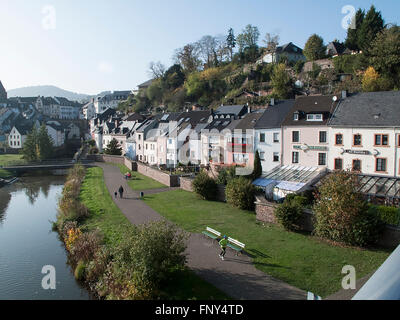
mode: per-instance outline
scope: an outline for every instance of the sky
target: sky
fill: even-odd
[[[291,42],[303,48],[309,36],[317,32],[327,43],[335,39],[344,40],[347,32],[342,26],[342,21],[350,12],[342,13],[342,8],[349,5],[358,8],[368,9],[373,4],[381,11],[386,23],[400,23],[400,0],[333,0],[329,1],[313,0],[200,0],[43,0],[0,0],[0,79],[7,90],[21,87],[37,85],[54,85],[66,90],[88,94],[97,94],[103,91],[124,90],[136,89],[137,85],[149,79],[149,62],[160,61],[169,68],[173,63],[172,57],[176,49],[198,40],[205,35],[225,35],[231,27],[237,36],[248,23],[257,26],[261,32],[260,42],[267,32],[278,34],[280,38],[280,44]]]

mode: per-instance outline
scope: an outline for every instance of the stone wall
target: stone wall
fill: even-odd
[[[184,190],[189,192],[193,192],[193,186],[192,188],[193,178],[185,177],[180,177],[180,188]]]
[[[263,199],[257,198],[255,205],[256,219],[262,222],[274,224],[279,224],[275,215],[275,211],[277,204],[269,202]],[[397,247],[400,243],[400,228],[391,226],[386,226],[382,236],[378,243],[380,245],[386,247]],[[313,219],[314,215],[312,211],[305,208],[303,216],[300,221],[299,225],[303,231],[312,232],[314,229],[314,224]]]
[[[170,175],[159,170],[148,166],[142,163],[136,162],[137,168],[137,172],[138,172],[155,180],[170,187],[179,187],[179,176],[171,175]]]

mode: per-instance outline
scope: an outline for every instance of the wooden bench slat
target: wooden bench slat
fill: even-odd
[[[206,231],[201,232],[205,235],[214,239],[218,238],[218,236],[210,233]]]

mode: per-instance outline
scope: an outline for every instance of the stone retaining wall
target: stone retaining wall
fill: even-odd
[[[138,172],[153,179],[170,187],[179,187],[179,176],[174,175],[170,175],[157,169],[148,166],[142,163],[137,162],[136,164],[137,168],[137,172]]]
[[[262,222],[274,224],[278,224],[277,217],[276,219],[275,211],[277,204],[269,202],[263,199],[258,198],[255,203],[256,219]],[[386,226],[381,239],[379,240],[378,244],[385,247],[397,247],[400,243],[400,228],[391,226]],[[300,221],[299,225],[303,231],[312,232],[314,229],[314,224],[313,219],[314,215],[312,211],[313,210],[305,209],[303,216]]]

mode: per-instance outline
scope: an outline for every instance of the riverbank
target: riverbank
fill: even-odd
[[[69,204],[72,208],[74,219],[66,219],[60,214],[57,224],[60,234],[67,246],[73,247],[74,237],[80,233],[84,234],[90,244],[85,245],[89,252],[86,260],[80,263],[78,258],[73,256],[77,254],[76,248],[69,251],[75,266],[75,274],[94,292],[102,299],[128,299],[133,297],[132,292],[139,288],[132,288],[132,284],[127,279],[116,274],[113,264],[118,265],[115,256],[125,250],[126,240],[131,239],[130,248],[134,248],[135,244],[139,244],[140,235],[151,234],[155,237],[159,234],[170,235],[177,231],[173,229],[165,230],[164,226],[156,224],[158,234],[152,233],[155,227],[139,228],[132,225],[115,204],[104,183],[102,168],[89,168],[83,179],[75,175],[71,180],[77,180],[71,184],[67,182],[64,188],[64,195],[72,192],[76,194],[76,182],[80,182],[78,199],[84,207],[80,207],[76,204]],[[176,267],[166,271],[169,275],[156,280],[157,287],[149,296],[136,294],[138,299],[177,299],[181,300],[194,299],[202,300],[209,299],[228,299],[226,295],[194,274],[181,263],[177,263]],[[165,248],[157,253],[151,248],[145,250],[156,254],[147,255],[138,248],[136,255],[146,255],[140,262],[147,264],[149,268],[156,268],[158,263],[155,256],[163,255],[169,249]],[[165,239],[158,241],[158,244],[170,241],[171,247],[179,248],[179,243],[172,239]],[[178,261],[182,253],[180,249],[171,255]],[[142,238],[140,244],[155,245]],[[132,289],[131,292],[124,292],[123,287]],[[61,200],[60,207],[64,205]],[[140,277],[137,273],[134,277]]]

